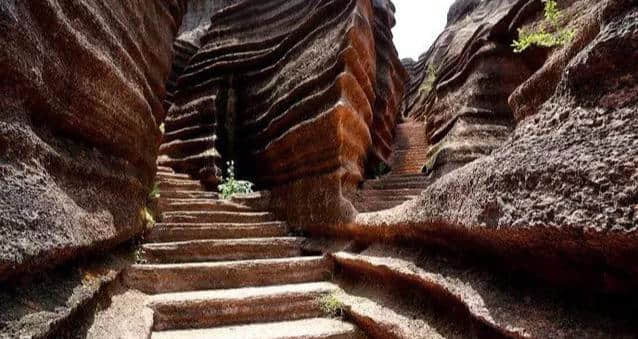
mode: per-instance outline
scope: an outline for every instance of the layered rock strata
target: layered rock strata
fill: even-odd
[[[160,137],[159,126],[165,115],[162,103],[165,81],[170,70],[172,42],[180,23],[184,2],[173,0],[106,3],[99,1],[51,1],[3,1],[0,7],[0,280],[6,279],[9,275],[59,263],[89,251],[108,247],[132,237],[143,229],[140,213],[153,180],[156,152]]]
[[[634,117],[638,103],[636,55],[638,10],[632,1],[614,0],[595,2],[582,0],[574,2],[564,12],[575,32],[574,40],[562,48],[553,50],[543,67],[518,88],[508,100],[517,108],[516,116],[521,120],[511,136],[492,153],[437,180],[424,191],[420,198],[389,211],[360,215],[348,229],[362,237],[383,238],[410,238],[491,257],[513,269],[520,270],[553,283],[603,291],[630,292],[638,282],[638,268],[633,260],[638,253],[638,174],[637,121]],[[545,100],[546,91],[531,90],[556,83],[553,94]]]
[[[515,120],[507,100],[511,93],[541,65],[533,58],[515,53],[510,45],[517,36],[517,29],[527,20],[536,16],[542,6],[540,1],[516,0],[496,0],[492,1],[458,0],[451,7],[446,28],[433,45],[417,62],[407,63],[413,76],[409,84],[405,115],[423,121],[429,145],[428,161],[435,166],[429,170],[446,173],[489,153],[504,142],[515,126]]]
[[[241,176],[253,178],[260,186],[278,186],[273,192],[273,200],[282,214],[300,220],[310,216],[318,222],[343,219],[355,214],[353,207],[343,196],[363,179],[368,161],[387,161],[403,89],[405,75],[391,41],[390,27],[394,24],[393,7],[389,2],[363,0],[273,1],[260,2],[238,1],[217,11],[210,19],[215,23],[200,40],[202,46],[190,60],[178,82],[178,87],[166,126],[167,138],[181,129],[197,129],[197,133],[184,135],[181,142],[196,138],[208,140],[188,153],[169,155],[169,159],[161,159],[161,164],[212,182],[214,173],[219,173],[219,159],[235,160]],[[177,118],[185,124],[171,127]],[[196,173],[207,166],[206,174]]]

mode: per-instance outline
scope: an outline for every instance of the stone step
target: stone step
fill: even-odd
[[[128,286],[149,294],[213,289],[234,288],[253,286],[263,286],[279,284],[289,284],[324,280],[329,277],[332,270],[332,261],[325,257],[297,257],[293,258],[251,260],[241,261],[177,264],[134,265],[125,271],[124,278]]]
[[[182,199],[166,198],[160,200],[159,207],[162,212],[172,212],[195,211],[209,211],[242,212],[247,212],[254,211],[253,209],[247,206],[231,202],[226,200],[212,199]]]
[[[159,191],[162,199],[166,198],[173,199],[219,199],[219,194],[215,192],[204,191],[194,190],[196,191],[182,190],[178,190],[174,191],[173,190],[169,191]]]
[[[203,211],[187,212],[166,212],[162,213],[162,221],[166,223],[258,223],[275,221],[274,215],[268,212],[231,212],[217,211],[209,212]]]
[[[233,196],[231,200],[236,203],[248,206],[255,209],[260,210],[267,210],[270,206],[270,191],[261,191],[245,194],[238,194]]]
[[[206,224],[196,223],[191,224],[185,223],[176,223],[172,224],[166,223],[157,223],[151,233],[144,239],[148,242],[162,242],[181,241],[211,239],[257,238],[270,237],[279,237],[284,236],[288,233],[286,223],[282,222],[267,222],[269,223],[239,224],[215,223]]]
[[[169,167],[163,166],[157,166],[157,173],[175,173],[173,169]]]
[[[141,246],[142,250],[142,258],[151,263],[170,263],[216,261],[258,259],[279,258],[301,256],[302,252],[301,247],[305,238],[291,237],[282,237],[278,238],[264,238],[196,240],[178,242],[145,244]]]
[[[292,320],[324,316],[319,303],[320,298],[324,295],[336,292],[339,288],[332,283],[324,282],[259,287],[161,294],[155,295],[150,298],[149,306],[154,312],[154,331],[214,327],[241,324]]]
[[[337,319],[321,318],[310,318],[301,320],[245,325],[193,330],[184,330],[160,332],[154,332],[151,339],[362,339],[366,337],[353,325]]]
[[[175,179],[164,179],[161,178],[158,180],[160,192],[173,191],[203,191],[204,189],[200,182],[195,180]]]
[[[182,180],[189,180],[193,179],[187,174],[175,173],[168,173],[158,172],[156,176],[156,180],[164,180],[168,179],[169,180],[173,179]]]
[[[415,182],[419,181],[428,180],[428,176],[424,174],[419,174],[421,175],[392,175],[384,176],[378,179],[370,180],[371,182],[374,181],[389,183]]]

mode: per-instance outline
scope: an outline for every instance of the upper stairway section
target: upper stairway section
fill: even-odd
[[[422,172],[428,168],[428,146],[425,134],[425,129],[422,122],[408,120],[396,126],[396,134],[390,159],[390,165],[391,169],[389,173],[378,178],[365,181],[360,189],[352,200],[355,207],[359,212],[366,212],[377,211],[394,207],[406,201],[416,197],[433,181],[427,174]]]

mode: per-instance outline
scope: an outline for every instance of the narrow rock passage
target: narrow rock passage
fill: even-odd
[[[392,208],[419,195],[431,182],[427,175],[421,172],[428,159],[428,147],[422,123],[415,121],[409,120],[397,125],[396,133],[390,165],[391,169],[389,173],[378,178],[365,181],[353,202],[359,212],[372,212]]]
[[[200,183],[183,174],[177,174],[171,168],[161,167],[157,171],[161,194],[160,203],[162,222],[158,223],[141,248],[140,259],[143,263],[132,266],[124,275],[128,286],[151,295],[148,306],[154,311],[153,338],[362,338],[356,326],[337,319],[331,319],[322,310],[320,298],[338,290],[337,286],[327,281],[332,271],[332,262],[325,256],[305,256],[302,250],[303,238],[289,236],[287,225],[259,207],[267,205],[268,193],[259,193],[230,201],[220,199],[216,193],[206,191]]]

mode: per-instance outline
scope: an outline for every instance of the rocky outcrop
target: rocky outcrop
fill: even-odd
[[[189,0],[186,5],[186,10],[182,19],[182,23],[178,31],[178,35],[173,44],[173,65],[167,86],[167,94],[165,100],[165,108],[168,111],[173,103],[173,97],[177,88],[177,80],[187,65],[189,60],[197,51],[201,45],[200,39],[205,35],[211,24],[211,15],[220,9],[238,0]]]
[[[553,283],[595,290],[627,292],[638,284],[638,267],[633,259],[638,253],[638,147],[638,125],[633,113],[638,107],[636,54],[638,11],[633,1],[615,0],[596,2],[584,0],[571,2],[564,15],[575,30],[575,40],[561,48],[545,52],[549,56],[540,69],[519,86],[508,99],[515,110],[512,116],[520,120],[509,138],[490,154],[440,178],[421,194],[420,198],[389,211],[360,215],[348,229],[361,236],[409,238],[492,257],[508,267],[523,271]],[[553,90],[536,90],[544,86],[553,86]],[[522,58],[535,55],[533,51]],[[436,91],[441,91],[441,82]]]
[[[153,180],[156,152],[160,136],[159,125],[165,114],[162,103],[165,82],[170,69],[172,42],[179,26],[184,3],[176,0],[105,3],[100,1],[50,1],[3,1],[0,5],[0,279],[6,279],[9,275],[59,263],[90,251],[109,247],[132,237],[143,229],[140,213]]]
[[[177,82],[177,89],[166,125],[166,148],[162,148],[161,164],[189,174],[211,184],[216,183],[220,175],[221,159],[236,161],[240,176],[252,178],[259,186],[278,186],[273,192],[273,202],[284,216],[301,221],[310,215],[320,221],[343,219],[354,215],[354,208],[344,196],[348,190],[352,191],[365,175],[366,167],[373,163],[387,162],[404,87],[405,74],[392,44],[390,28],[394,25],[393,7],[390,2],[362,0],[331,0],[310,2],[300,1],[236,1],[217,11],[211,19],[215,24],[200,38],[201,46],[188,62]]]
[[[394,140],[395,128],[400,117],[401,101],[408,75],[399,61],[397,52],[393,44],[391,28],[396,24],[394,16],[395,8],[390,0],[373,0],[374,14],[374,33],[376,45],[375,49],[377,62],[376,88],[375,89],[376,97],[373,109],[374,114],[371,132],[373,143],[372,157],[368,162],[369,169],[380,163],[389,164],[392,151],[392,145]]]
[[[428,158],[434,167],[429,170],[446,173],[489,153],[501,145],[510,134],[516,123],[507,101],[510,94],[540,66],[534,57],[514,53],[510,45],[517,36],[517,29],[527,20],[535,18],[542,6],[540,0],[502,0],[494,1],[458,0],[451,7],[446,28],[433,45],[417,62],[408,64],[413,77],[409,86],[405,115],[424,121],[426,135],[430,145]]]

